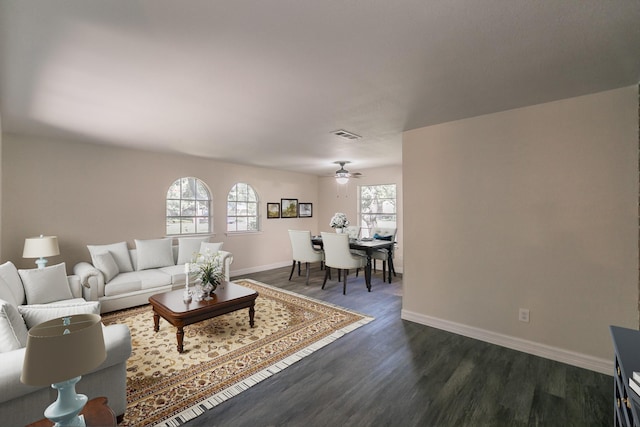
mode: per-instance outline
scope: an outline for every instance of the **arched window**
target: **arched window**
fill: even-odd
[[[236,183],[228,194],[227,201],[227,232],[246,232],[259,231],[258,211],[259,201],[256,193],[250,185],[245,183]]]
[[[175,180],[167,192],[166,201],[166,235],[201,234],[212,233],[211,208],[211,198],[209,190],[204,182],[194,177],[186,177]]]

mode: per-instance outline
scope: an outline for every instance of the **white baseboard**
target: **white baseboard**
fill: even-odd
[[[432,327],[497,345],[578,367],[613,376],[614,368],[613,360],[603,359],[563,349],[486,330],[405,310],[402,310],[401,315],[402,319]]]
[[[290,267],[293,261],[287,261],[285,262],[281,262],[272,264],[253,267],[235,270],[232,269],[230,272],[230,277],[254,273],[283,267]]]

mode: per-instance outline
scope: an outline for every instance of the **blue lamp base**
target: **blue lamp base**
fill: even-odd
[[[80,394],[76,394],[75,385],[82,378],[78,376],[69,380],[53,384],[51,387],[58,390],[58,397],[56,401],[46,408],[44,413],[45,417],[55,423],[54,427],[86,427],[84,417],[80,413],[84,407],[88,400],[87,396]]]
[[[41,257],[40,258],[35,261],[35,262],[38,267],[38,269],[42,269],[45,268],[45,267],[48,262],[49,261],[45,258]]]

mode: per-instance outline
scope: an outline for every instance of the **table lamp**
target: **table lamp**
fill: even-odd
[[[57,400],[45,409],[44,415],[58,426],[85,426],[84,416],[79,415],[88,400],[87,396],[76,393],[75,384],[80,381],[82,375],[98,367],[106,359],[106,353],[102,328],[101,317],[96,314],[79,314],[50,320],[29,329],[21,379],[24,384],[38,386],[49,385],[58,391]]]
[[[38,237],[29,238],[25,239],[25,243],[23,251],[23,258],[38,258],[35,262],[40,270],[45,267],[48,261],[48,260],[43,257],[55,256],[60,254],[57,236],[45,236],[41,235]]]

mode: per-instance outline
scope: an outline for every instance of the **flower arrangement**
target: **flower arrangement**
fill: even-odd
[[[201,280],[203,285],[210,283],[213,287],[212,291],[214,291],[217,287],[224,279],[224,275],[222,272],[220,258],[218,251],[214,255],[208,248],[204,254],[198,253],[196,256],[196,264],[199,277]]]
[[[349,222],[347,218],[346,214],[339,212],[335,213],[330,222],[330,226],[333,228],[343,228],[349,225]]]

